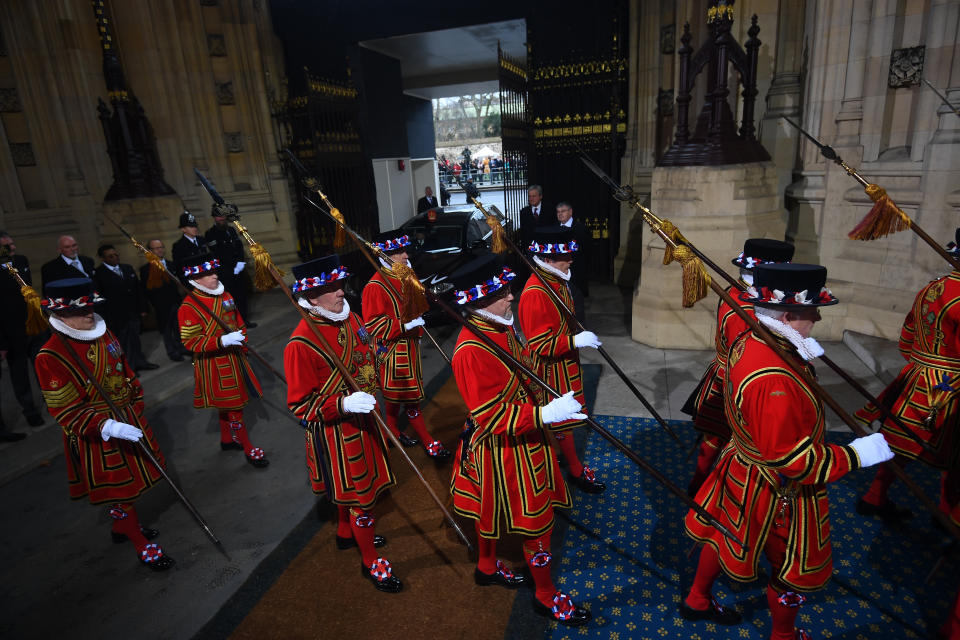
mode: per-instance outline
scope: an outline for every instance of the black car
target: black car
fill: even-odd
[[[417,215],[400,227],[410,236],[411,244],[408,253],[414,269],[423,285],[434,294],[446,296],[452,291],[453,285],[446,281],[448,276],[460,266],[476,257],[489,252],[492,232],[484,216],[472,205],[464,204],[432,209]],[[446,321],[445,314],[432,308],[424,318],[430,326]],[[508,222],[506,232],[510,231]]]

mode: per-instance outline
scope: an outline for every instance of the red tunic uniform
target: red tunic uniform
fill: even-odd
[[[374,504],[378,495],[396,483],[386,455],[386,445],[376,424],[370,415],[343,413],[341,403],[343,398],[353,392],[318,342],[306,320],[301,320],[293,333],[284,353],[284,364],[287,381],[287,404],[297,417],[310,423],[306,436],[306,453],[312,488],[316,494],[326,490],[334,503],[367,509]],[[341,349],[337,356],[347,364],[352,375],[363,391],[374,394],[377,388],[370,338],[356,314],[351,313],[347,321],[335,322],[312,316],[312,321],[332,347]]]
[[[946,469],[952,467],[956,457],[958,431],[960,378],[960,312],[960,272],[954,271],[949,275],[931,282],[919,292],[903,324],[899,345],[901,353],[909,362],[877,399],[935,450],[934,454],[926,453],[891,420],[884,421],[881,430],[890,447],[897,453],[912,459],[920,459],[936,467]],[[873,404],[868,404],[854,415],[864,423],[883,419],[881,412]]]
[[[92,504],[131,502],[159,481],[162,476],[149,460],[144,457],[136,443],[116,438],[103,442],[99,429],[106,420],[114,417],[97,389],[87,382],[87,376],[75,365],[64,344],[64,339],[88,368],[122,413],[118,419],[142,430],[144,443],[148,445],[159,464],[165,464],[155,437],[144,417],[143,388],[123,356],[120,344],[109,330],[102,336],[90,342],[53,335],[38,353],[35,364],[41,390],[50,413],[63,430],[70,498],[77,499],[88,497]]]
[[[571,506],[571,500],[542,422],[536,400],[527,389],[528,382],[478,339],[474,331],[482,332],[516,358],[521,360],[521,347],[511,328],[472,316],[469,320],[470,328],[463,328],[458,338],[452,361],[457,386],[476,426],[470,436],[466,461],[461,459],[465,454],[463,446],[458,449],[451,486],[455,512],[478,521],[478,534],[488,538],[499,538],[506,532],[536,537],[550,530],[554,522],[553,508]]]
[[[402,290],[402,282],[392,274],[391,269],[381,268],[365,286],[362,295],[362,306],[367,330],[376,341],[376,361],[380,385],[385,401],[399,403],[418,403],[424,398],[419,345],[422,330],[418,327],[410,331],[404,331],[401,315],[403,300],[399,295]]]
[[[226,333],[209,314],[210,310],[222,319],[232,331],[246,331],[231,294],[225,292],[219,295],[211,295],[195,289],[199,303],[189,296],[184,299],[178,311],[181,340],[186,348],[193,352],[193,367],[195,379],[194,408],[214,408],[224,411],[241,409],[248,403],[250,395],[245,378],[254,386],[258,394],[263,392],[244,355],[244,347],[221,347],[220,338]]]
[[[730,443],[724,448],[716,467],[697,494],[696,501],[749,546],[746,552],[690,511],[686,518],[687,531],[693,538],[716,547],[723,570],[734,579],[745,581],[756,579],[760,551],[766,548],[768,556],[777,556],[782,565],[775,578],[794,590],[820,589],[831,576],[832,565],[826,484],[859,467],[859,460],[852,448],[824,443],[823,405],[815,394],[782,360],[780,356],[750,332],[732,344],[725,379],[726,417],[733,431]]]
[[[536,372],[544,378],[546,382],[562,394],[572,390],[576,400],[585,406],[579,352],[575,346],[571,328],[566,315],[554,302],[544,287],[549,286],[570,310],[574,307],[571,295],[566,282],[542,269],[537,269],[528,279],[519,300],[518,313],[521,328],[528,341],[528,348],[534,363]],[[572,420],[550,426],[553,430],[562,430],[585,425],[583,421]]]
[[[717,315],[717,327],[715,339],[716,355],[704,374],[694,396],[693,422],[696,429],[706,434],[714,436],[722,443],[729,440],[731,432],[724,413],[723,382],[730,347],[736,338],[749,327],[746,323],[722,298],[719,303]],[[740,302],[740,306],[753,316],[753,304]],[[739,303],[739,292],[733,286],[726,289]]]

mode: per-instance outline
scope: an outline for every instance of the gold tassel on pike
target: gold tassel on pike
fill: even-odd
[[[509,248],[504,237],[505,231],[497,218],[492,215],[486,215],[485,219],[492,232],[491,241],[491,251],[496,254],[503,254],[508,252]]]
[[[686,240],[673,223],[665,219],[660,224],[661,229],[677,244],[674,248],[670,243],[666,243],[663,264],[667,265],[674,261],[680,262],[682,269],[682,307],[688,308],[707,296],[710,281],[710,277],[699,257],[696,256],[690,248],[683,244]]]
[[[911,228],[912,221],[889,197],[883,188],[875,184],[869,184],[864,188],[867,194],[875,204],[868,213],[854,229],[849,232],[848,237],[851,239],[868,241],[884,237],[890,234]]]
[[[146,284],[146,288],[152,290],[159,288],[163,285],[168,276],[167,275],[161,259],[152,252],[148,251],[143,253],[151,266],[149,270]]]
[[[338,223],[336,226],[333,244],[334,248],[338,250],[344,247],[347,239],[346,232],[342,225],[345,225],[345,218],[338,208],[329,205],[329,200],[327,205],[330,206],[330,214],[336,219]]]
[[[271,269],[276,270],[281,277],[285,275],[273,262],[271,257],[267,250],[258,243],[255,242],[250,245],[250,252],[254,259],[255,270],[253,282],[255,287],[261,291],[266,291],[276,286],[276,282],[270,273]]]
[[[25,327],[27,335],[34,336],[42,333],[47,330],[47,322],[42,312],[39,294],[30,286],[24,283],[21,288],[21,293],[26,304],[27,312]]]
[[[405,323],[421,316],[429,310],[429,305],[425,297],[425,290],[412,268],[394,260],[392,267],[393,274],[401,280],[402,286],[401,294],[403,301],[401,312],[401,321]]]

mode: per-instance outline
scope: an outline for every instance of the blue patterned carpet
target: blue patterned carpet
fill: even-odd
[[[692,545],[682,528],[686,507],[595,434],[588,439],[583,460],[598,468],[609,489],[598,498],[577,492],[555,577],[559,587],[590,607],[595,619],[587,626],[573,630],[551,623],[545,636],[553,639],[600,638],[608,640],[635,638],[700,640],[710,638],[767,639],[771,623],[764,593],[769,567],[761,560],[761,579],[745,585],[721,576],[715,584],[715,593],[724,604],[735,605],[745,618],[738,627],[721,627],[705,622],[690,623],[681,619],[677,609],[693,578],[697,556],[687,557]],[[829,487],[835,577],[824,590],[810,594],[797,620],[817,638],[865,639],[870,638],[931,638],[949,610],[959,582],[960,564],[956,556],[948,557],[928,583],[923,582],[949,540],[931,526],[927,513],[917,506],[909,527],[891,531],[877,520],[856,515],[855,502],[874,476],[871,469],[855,471]],[[652,419],[597,416],[600,422],[685,489],[694,463],[669,439]],[[939,494],[938,474],[918,464],[908,470],[932,498]],[[916,500],[897,482],[890,495],[900,505],[913,504]],[[687,422],[670,422],[675,431],[692,446],[695,433]],[[835,441],[846,442],[852,437],[840,434]]]

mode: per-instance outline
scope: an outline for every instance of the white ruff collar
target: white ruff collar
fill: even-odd
[[[569,281],[571,276],[570,270],[565,273],[548,264],[541,260],[538,256],[534,255],[533,259],[536,264],[545,271],[560,278],[565,281]]]
[[[218,285],[216,289],[211,289],[203,286],[199,284],[195,281],[191,279],[189,282],[192,286],[204,293],[211,295],[221,295],[224,291],[224,286],[222,282],[218,282]]]
[[[753,274],[750,270],[740,269],[740,279],[748,285],[752,287],[754,282]]]
[[[824,350],[813,337],[803,338],[794,328],[779,320],[757,312],[756,317],[766,328],[786,339],[797,348],[800,356],[806,361],[812,360],[824,354]]]
[[[311,305],[305,297],[299,297],[298,302],[299,306],[307,310],[313,315],[320,316],[330,321],[339,322],[346,320],[349,316],[350,312],[350,305],[346,298],[343,299],[344,306],[340,313],[335,313],[319,306]]]
[[[502,317],[487,311],[484,309],[471,309],[470,312],[495,323],[507,326],[513,326],[515,317],[513,315],[508,319]]]
[[[378,259],[382,266],[388,270],[392,270],[393,263],[389,263],[382,258],[378,256]],[[407,267],[412,268],[412,264],[408,258],[405,262]]]
[[[93,341],[104,335],[106,331],[106,323],[100,315],[94,313],[95,328],[87,330],[76,329],[69,326],[60,319],[53,315],[49,316],[49,323],[55,330],[73,339],[83,341]]]

